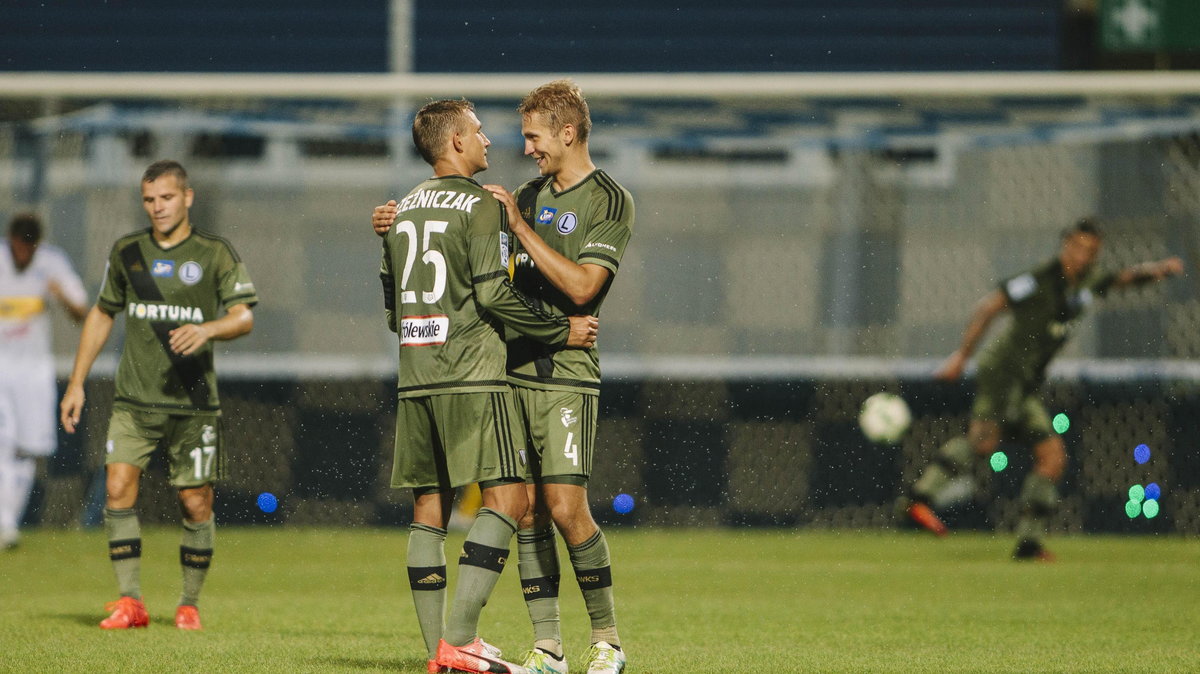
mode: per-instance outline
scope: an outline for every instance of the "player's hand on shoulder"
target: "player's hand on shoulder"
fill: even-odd
[[[507,204],[511,203],[515,205],[515,196],[505,188],[503,186],[495,184],[484,184],[482,187],[491,193],[498,200],[507,205]]]
[[[519,209],[514,195],[502,186],[494,184],[486,184],[482,187],[487,190],[502,204],[506,211],[511,225],[515,224],[519,225],[525,223],[520,214]]]
[[[372,224],[373,228],[376,234],[380,236],[384,236],[389,232],[398,212],[397,203],[395,200],[389,200],[386,204],[377,206],[373,209]]]
[[[576,348],[590,348],[595,345],[598,332],[598,319],[593,316],[569,316],[570,330],[566,346]]]

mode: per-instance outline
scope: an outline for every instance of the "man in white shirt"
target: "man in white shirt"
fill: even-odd
[[[6,244],[0,246],[0,548],[15,548],[19,539],[18,528],[24,514],[36,474],[37,459],[51,456],[56,450],[56,426],[57,394],[48,307],[53,302],[59,303],[78,324],[87,313],[87,292],[65,253],[57,247],[41,243],[42,227],[37,214],[23,213],[13,217],[9,224]]]

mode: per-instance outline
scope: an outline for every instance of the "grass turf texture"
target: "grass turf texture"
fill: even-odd
[[[607,534],[613,551],[619,625],[630,659],[629,673],[705,672],[1188,671],[1197,665],[1196,625],[1200,624],[1200,593],[1194,540],[1164,536],[1051,538],[1057,564],[1012,563],[1010,537],[957,533],[942,541],[911,532],[818,532],[799,530],[679,530],[610,528]],[[30,530],[17,551],[0,554],[0,671],[423,672],[424,651],[411,605],[404,566],[406,530],[348,530],[258,527],[218,529],[215,559],[201,603],[204,633],[182,633],[172,626],[180,585],[177,528],[150,528],[144,532],[142,585],[152,622],[148,629],[107,633],[97,627],[104,602],[117,598],[102,532]],[[481,635],[517,658],[532,639],[518,586],[514,556],[481,620]],[[562,623],[572,670],[581,672],[589,622],[569,570],[563,579]],[[450,536],[448,558],[455,559],[462,536]]]

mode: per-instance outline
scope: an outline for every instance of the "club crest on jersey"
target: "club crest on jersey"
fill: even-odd
[[[556,208],[543,207],[535,221],[539,224],[550,224],[553,220],[554,216],[557,212]]]
[[[569,234],[575,230],[578,223],[576,214],[572,212],[566,212],[558,220],[556,227],[556,229],[560,235],[565,235]]]
[[[564,427],[568,427],[568,428],[578,422],[578,417],[574,416],[572,409],[564,407],[560,408],[561,417],[561,421]]]
[[[203,275],[203,271],[201,265],[194,261],[187,261],[180,266],[179,275],[181,281],[187,285],[194,285],[200,281]]]
[[[160,278],[168,278],[172,276],[174,272],[174,261],[170,260],[155,259],[152,265],[151,272],[152,276]]]

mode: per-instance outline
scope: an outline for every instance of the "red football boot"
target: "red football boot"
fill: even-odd
[[[105,607],[105,611],[111,611],[111,615],[99,623],[100,627],[104,629],[125,629],[143,627],[147,627],[149,623],[148,613],[142,601],[131,597],[122,597],[115,601],[107,603]]]
[[[912,503],[906,510],[907,515],[918,525],[940,537],[946,536],[948,532],[946,525],[938,517],[929,506],[921,502],[917,501]]]

